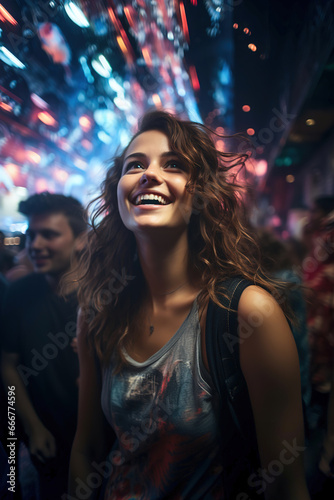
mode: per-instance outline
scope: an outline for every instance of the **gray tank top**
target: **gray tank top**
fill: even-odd
[[[201,351],[201,337],[197,301],[195,300],[189,314],[179,329],[166,345],[144,362],[136,362],[125,352],[128,363],[117,375],[112,374],[112,364],[104,371],[102,389],[102,407],[106,417],[116,434],[117,439],[108,458],[110,475],[105,493],[105,500],[135,500],[174,499],[201,500],[222,499],[223,495],[219,441],[219,427],[213,407],[217,402],[213,392],[210,377],[202,362]]]

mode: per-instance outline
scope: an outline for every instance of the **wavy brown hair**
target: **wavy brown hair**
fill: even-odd
[[[190,178],[185,188],[194,194],[193,209],[188,228],[190,260],[192,268],[201,278],[203,288],[198,298],[200,306],[209,298],[219,305],[219,293],[225,294],[218,285],[228,277],[241,276],[273,292],[273,285],[266,279],[260,269],[256,243],[246,225],[240,193],[241,189],[231,172],[243,167],[249,154],[222,152],[216,149],[212,136],[213,132],[204,125],[183,120],[163,111],[153,111],[146,114],[140,122],[138,131],[121,154],[115,157],[103,183],[101,195],[91,203],[95,206],[87,246],[81,258],[81,276],[78,296],[82,311],[87,323],[87,336],[103,363],[107,363],[115,352],[118,366],[125,362],[123,351],[125,339],[129,340],[132,331],[131,324],[139,311],[146,284],[136,253],[136,242],[133,234],[123,224],[118,209],[117,186],[122,174],[123,163],[129,145],[141,133],[152,130],[162,131],[168,137],[170,147],[180,161],[189,167]]]

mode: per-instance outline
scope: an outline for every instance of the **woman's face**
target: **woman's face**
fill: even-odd
[[[152,130],[143,133],[136,137],[130,145],[125,155],[122,173],[117,189],[119,213],[124,224],[128,229],[138,234],[158,228],[165,228],[186,229],[190,219],[192,208],[192,196],[185,188],[190,176],[187,165],[182,164],[175,153],[170,150],[168,137],[160,131]]]

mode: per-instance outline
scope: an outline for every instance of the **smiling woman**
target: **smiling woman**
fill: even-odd
[[[134,235],[143,234],[143,224],[147,228],[151,225],[158,226],[165,229],[182,225],[186,228],[190,217],[192,206],[192,196],[186,188],[190,176],[189,171],[177,158],[174,152],[169,150],[169,144],[168,137],[160,131],[153,130],[142,133],[134,139],[128,149],[124,162],[121,179],[118,184],[118,206],[120,215],[124,224]]]
[[[302,412],[297,351],[285,316],[271,294],[275,292],[274,285],[266,280],[258,263],[256,246],[245,225],[238,187],[228,173],[232,167],[244,165],[246,155],[217,151],[210,130],[199,124],[182,120],[161,110],[144,115],[137,132],[121,155],[115,158],[103,184],[100,205],[93,218],[93,228],[81,261],[81,274],[78,349],[80,364],[80,389],[78,427],[72,450],[70,477],[70,495],[81,499],[80,485],[85,484],[87,498],[98,498],[97,489],[105,478],[104,499],[232,499],[260,498],[264,491],[267,499],[308,500],[300,453],[276,474],[275,464],[290,442],[303,450]],[[222,362],[212,341],[215,330],[224,339],[227,356],[234,359],[233,391],[241,389],[243,414],[233,414],[224,380],[217,379],[216,364]],[[238,338],[237,320],[252,333]],[[261,466],[274,471],[267,482],[260,476]],[[240,423],[246,417],[250,435],[245,441]],[[228,322],[221,312],[229,310]]]

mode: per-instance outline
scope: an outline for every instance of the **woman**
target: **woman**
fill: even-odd
[[[216,411],[218,397],[212,385],[206,350],[206,313],[209,301],[220,304],[218,286],[228,277],[240,275],[265,288],[273,289],[258,273],[258,263],[252,257],[252,240],[241,221],[239,191],[228,176],[230,168],[244,163],[246,155],[222,153],[216,150],[208,129],[198,124],[181,120],[162,111],[154,111],[143,118],[139,130],[108,172],[83,262],[83,275],[80,295],[81,307],[78,347],[80,363],[80,388],[78,427],[72,450],[70,474],[70,494],[76,498],[95,498],[103,478],[108,478],[104,499],[200,499],[223,498],[222,451],[218,440],[226,419]],[[242,293],[238,308],[239,322],[252,324],[252,333],[240,346],[240,361],[252,404],[262,468],[250,480],[270,499],[309,500],[304,480],[302,463],[303,435],[298,356],[285,316],[271,295],[261,287],[250,284]],[[106,460],[111,445],[107,439],[113,427],[116,437],[112,450]],[[278,474],[274,466],[279,460],[285,464]],[[246,500],[249,496],[242,491],[237,500]]]

